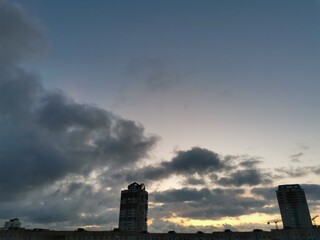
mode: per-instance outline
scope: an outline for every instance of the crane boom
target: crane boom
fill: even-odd
[[[314,216],[312,219],[311,219],[313,223],[314,226],[316,226],[315,219],[319,217],[319,215]]]
[[[274,223],[276,227],[276,229],[280,229],[278,227],[278,222],[283,222],[280,220],[272,220],[266,223],[269,225],[272,223]]]

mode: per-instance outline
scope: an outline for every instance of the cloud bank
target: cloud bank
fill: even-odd
[[[47,222],[67,221],[74,218],[75,213],[81,217],[81,211],[94,213],[99,210],[99,206],[93,211],[88,203],[99,199],[107,201],[108,196],[94,190],[94,186],[83,182],[95,171],[101,169],[120,169],[126,167],[132,167],[146,157],[157,141],[158,137],[144,134],[144,126],[133,121],[121,118],[112,113],[93,105],[77,103],[64,94],[61,90],[52,91],[44,89],[39,78],[19,66],[21,61],[44,53],[47,49],[48,44],[37,22],[25,12],[21,6],[4,1],[0,1],[0,59],[1,63],[0,72],[0,168],[4,170],[0,176],[0,187],[1,215],[8,218],[15,214],[33,221],[42,223]],[[35,201],[32,207],[31,202],[40,197],[42,201]],[[82,197],[86,197],[87,201],[83,203]],[[72,204],[68,204],[68,199],[72,200]],[[13,203],[13,207],[9,207],[9,203]],[[89,215],[83,214],[87,220]]]

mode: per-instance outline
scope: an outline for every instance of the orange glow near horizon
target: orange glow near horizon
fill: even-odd
[[[154,220],[155,219],[148,219],[147,222],[148,227],[149,225],[153,224]]]

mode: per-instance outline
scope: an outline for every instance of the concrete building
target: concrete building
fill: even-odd
[[[282,185],[278,186],[277,195],[278,202],[282,219],[284,229],[285,228],[312,228],[312,223],[309,210],[304,191],[299,184],[294,184],[292,185]]]
[[[10,219],[10,220],[5,222],[4,227],[5,230],[12,229],[19,229],[21,227],[21,223],[18,218],[12,218],[14,219]]]
[[[120,211],[119,218],[119,229],[126,231],[147,231],[147,224],[148,202],[148,193],[145,189],[144,183],[140,184],[134,182],[127,187],[129,189],[121,191]]]

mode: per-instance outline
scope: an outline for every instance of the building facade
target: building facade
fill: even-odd
[[[145,189],[144,183],[140,184],[134,182],[128,186],[128,190],[122,190],[121,193],[120,209],[119,218],[119,229],[126,231],[147,231],[147,224],[148,202],[148,193]]]
[[[282,185],[278,186],[277,195],[278,202],[282,219],[284,229],[285,228],[313,228],[309,210],[304,191],[299,184],[294,184],[292,185]]]

